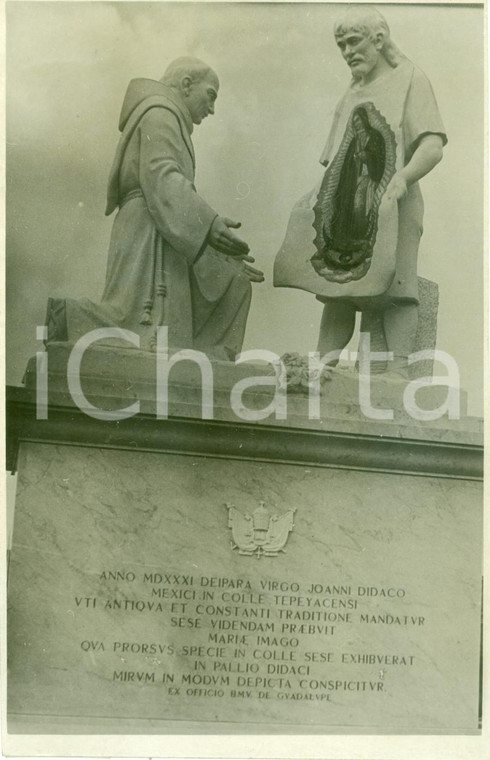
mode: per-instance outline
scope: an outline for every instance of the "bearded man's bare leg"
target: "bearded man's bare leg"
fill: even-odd
[[[344,301],[337,301],[331,300],[325,302],[320,328],[317,350],[322,358],[325,354],[335,350],[342,350],[349,342],[354,332],[356,313],[356,308],[352,303]],[[331,361],[327,362],[329,366],[336,366],[338,362],[338,358]]]

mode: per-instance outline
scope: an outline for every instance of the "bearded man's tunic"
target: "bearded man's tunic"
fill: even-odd
[[[354,80],[337,106],[327,143],[320,160],[327,168],[324,178],[313,190],[299,201],[292,212],[285,240],[275,261],[274,284],[278,286],[295,287],[315,293],[320,300],[335,299],[351,301],[359,308],[370,308],[376,301],[381,305],[389,303],[418,303],[417,259],[423,219],[423,201],[418,182],[413,183],[402,200],[388,203],[384,195],[392,176],[409,162],[423,137],[428,134],[441,135],[444,145],[447,141],[444,127],[430,83],[424,74],[406,58],[397,66],[362,87],[356,87]],[[339,197],[339,187],[346,172],[349,152],[354,137],[353,118],[360,111],[385,142],[383,175],[380,179],[374,197],[376,202],[373,217],[366,226],[371,230],[372,255],[360,265],[335,269],[322,268],[322,246],[335,221],[335,198]],[[344,233],[347,238],[352,230],[346,229]]]
[[[241,349],[251,297],[251,285],[242,264],[211,249],[206,243],[211,226],[217,214],[197,193],[194,185],[195,159],[191,136],[193,127],[190,114],[180,96],[159,82],[146,79],[131,80],[122,107],[119,128],[122,133],[109,179],[106,215],[118,208],[111,236],[104,293],[100,305],[88,300],[66,300],[67,331],[69,340],[75,340],[94,328],[115,326],[133,331],[140,336],[142,349],[148,349],[158,325],[169,325],[169,346],[200,349],[217,358],[231,360]]]

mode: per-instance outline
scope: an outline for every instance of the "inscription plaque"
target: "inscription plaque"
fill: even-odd
[[[30,443],[22,445],[9,585],[9,711],[12,725],[22,726],[23,716],[78,719],[108,732],[122,719],[127,733],[175,730],[198,724],[222,730],[331,731],[369,730],[407,732],[477,731],[481,558],[476,550],[481,532],[479,484],[463,481],[165,454],[154,454]],[[227,505],[251,516],[262,499],[259,530],[276,515],[286,516],[287,552],[245,554],[232,548]]]

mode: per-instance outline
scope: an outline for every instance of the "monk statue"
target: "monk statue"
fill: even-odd
[[[261,282],[264,274],[250,265],[254,260],[249,254],[249,246],[234,232],[241,224],[218,215],[196,191],[194,184],[195,156],[191,138],[193,127],[214,112],[219,89],[218,76],[208,65],[195,58],[180,58],[170,64],[161,80],[135,79],[130,82],[122,107],[119,125],[121,135],[109,179],[106,214],[110,215],[117,209],[111,236],[104,292],[99,305],[87,299],[48,299],[48,342],[67,340],[73,342],[95,328],[120,327],[138,334],[142,350],[155,348],[156,327],[168,325],[170,346],[200,350],[217,359],[232,360],[241,349],[251,298],[251,282]]]
[[[408,380],[408,356],[412,353],[417,329],[419,300],[417,270],[417,258],[423,218],[423,203],[418,181],[432,170],[441,159],[447,138],[431,86],[426,76],[403,55],[391,39],[387,22],[378,11],[368,6],[348,8],[334,26],[336,43],[353,76],[348,89],[338,104],[321,162],[327,169],[319,185],[298,202],[292,212],[285,240],[275,262],[274,281],[275,286],[297,287],[312,292],[324,304],[317,349],[322,356],[330,352],[341,352],[353,335],[357,311],[381,313],[387,348],[395,356],[388,366],[391,377]],[[339,358],[333,358],[330,364],[335,365]]]

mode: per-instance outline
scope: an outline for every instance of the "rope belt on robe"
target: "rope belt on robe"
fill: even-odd
[[[167,293],[163,265],[163,256],[157,257],[157,247],[154,245],[154,250],[152,264],[152,273],[150,291],[143,305],[143,310],[139,322],[143,325],[152,325],[152,312],[154,304],[154,293],[161,298],[157,315],[156,324],[159,325],[163,324],[164,310],[164,300]],[[124,195],[120,198],[118,204],[120,210],[130,201],[137,198],[144,198],[144,194],[140,188],[135,188]]]

